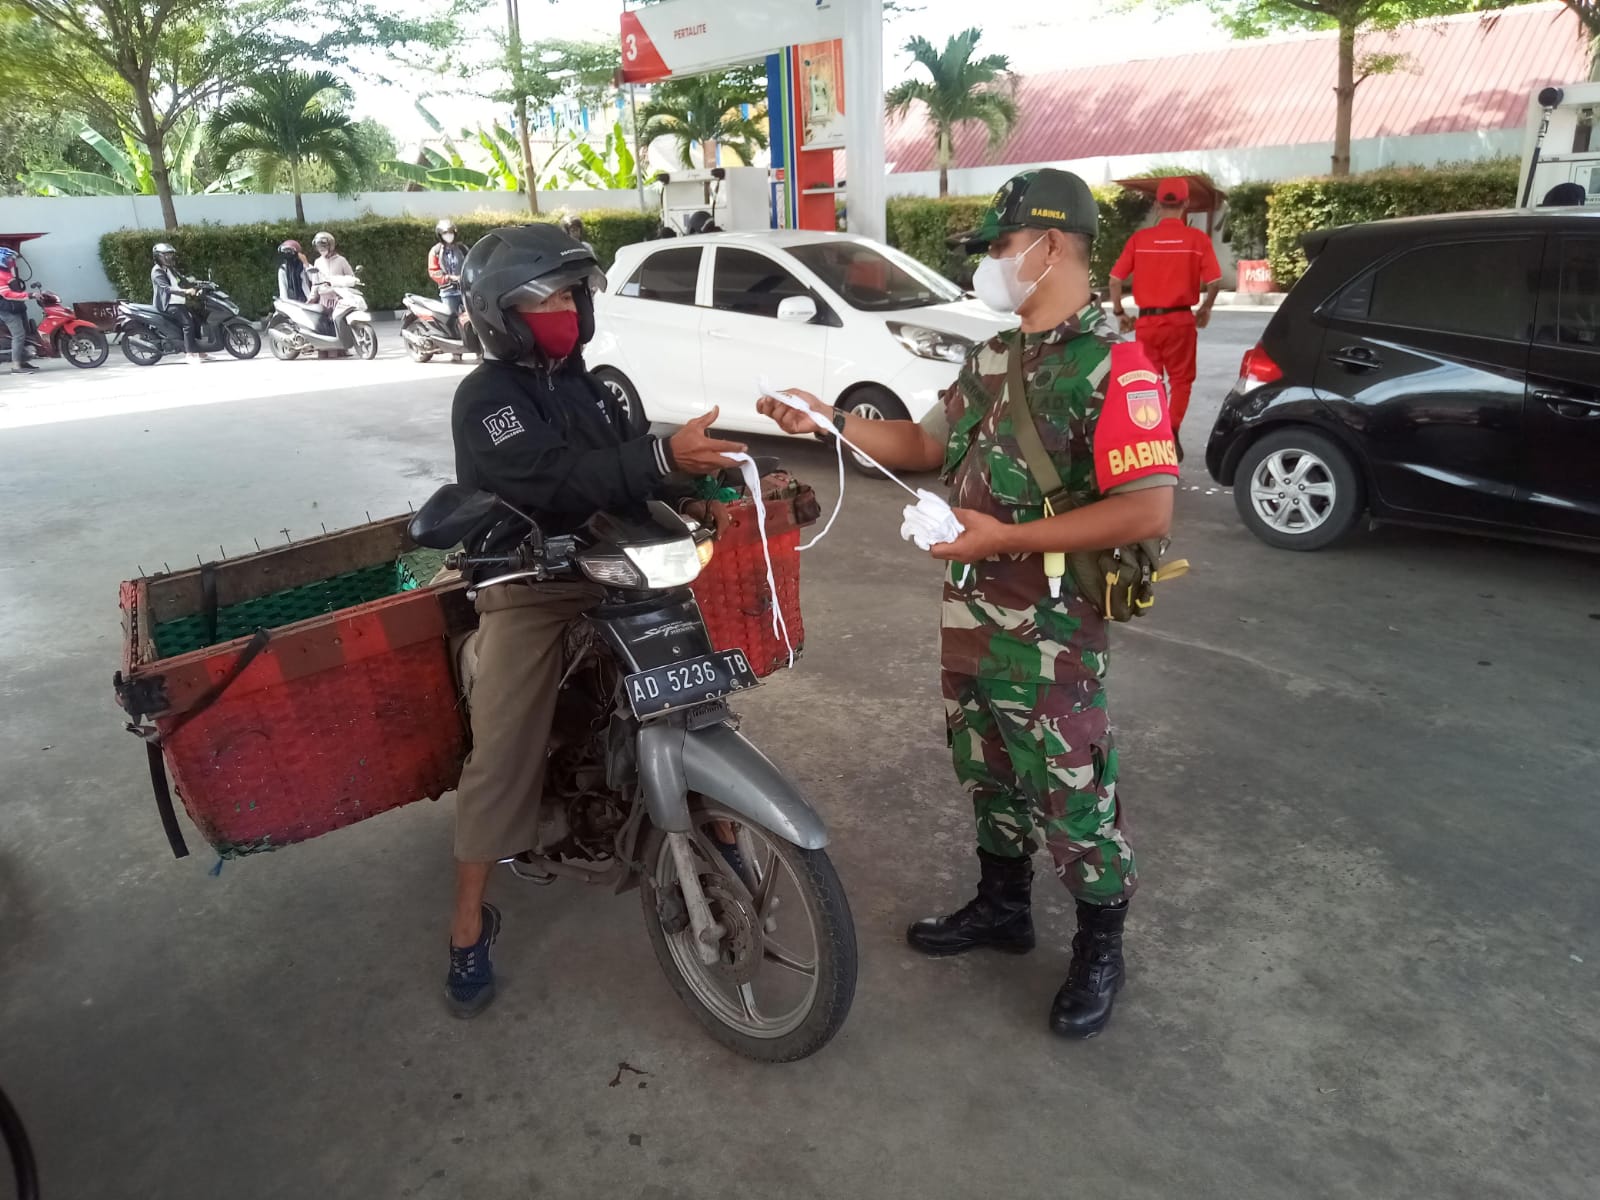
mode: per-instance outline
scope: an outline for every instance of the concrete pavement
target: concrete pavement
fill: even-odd
[[[439,996],[450,885],[448,804],[414,806],[285,852],[227,864],[168,856],[140,753],[109,696],[118,650],[116,582],[144,568],[403,510],[450,476],[450,366],[270,362],[150,371],[211,389],[211,402],[0,430],[0,761],[0,1080],[33,1127],[49,1197],[637,1197],[641,1198],[1087,1196],[1214,1198],[1591,1198],[1599,1188],[1600,827],[1596,823],[1595,668],[1600,659],[1600,558],[1389,529],[1312,556],[1271,551],[1245,532],[1196,451],[1262,315],[1219,313],[1204,336],[1176,534],[1195,572],[1166,590],[1151,622],[1117,630],[1111,693],[1143,883],[1129,924],[1130,984],[1108,1035],[1080,1046],[1053,1040],[1043,1020],[1066,965],[1071,905],[1047,877],[1039,888],[1042,947],[1030,957],[922,961],[902,947],[904,922],[965,898],[973,875],[969,819],[946,762],[936,674],[936,571],[896,538],[901,498],[852,475],[840,524],[805,563],[806,660],[741,703],[747,733],[792,771],[828,821],[861,941],[861,979],[852,1016],[836,1042],[812,1061],[763,1069],[708,1041],[669,990],[650,953],[634,897],[500,881],[502,998],[474,1024],[445,1017]],[[815,442],[780,447],[831,504],[833,457]]]

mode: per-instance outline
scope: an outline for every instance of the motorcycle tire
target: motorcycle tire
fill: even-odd
[[[421,322],[409,314],[402,323],[401,336],[413,361],[420,363],[428,363],[434,356],[435,351],[418,348],[417,341],[425,341],[431,345],[431,340],[422,334],[415,332],[416,328]]]
[[[128,330],[122,337],[121,346],[125,357],[132,363],[142,366],[153,366],[160,362],[164,354],[163,348],[158,338],[154,338],[145,330]]]
[[[291,344],[289,339],[294,336],[291,327],[287,321],[280,317],[274,317],[266,326],[266,340],[270,351],[274,357],[281,361],[293,361],[299,357],[302,349]]]
[[[253,327],[244,321],[232,321],[221,329],[225,350],[236,359],[246,360],[253,359],[261,350],[261,337]]]
[[[853,921],[843,888],[825,850],[806,850],[703,797],[691,796],[691,845],[714,917],[731,931],[719,947],[719,964],[707,968],[698,957],[677,879],[674,859],[665,833],[652,829],[639,855],[651,874],[641,879],[641,903],[651,946],[672,988],[714,1040],[745,1057],[769,1063],[794,1062],[817,1052],[833,1038],[849,1013],[857,979],[857,949]],[[780,1017],[762,1017],[756,987],[759,970],[785,973],[768,979],[810,978],[810,987],[793,1010]],[[730,860],[729,847],[712,850],[717,831],[742,827],[750,833],[749,843],[765,861],[753,892]],[[795,951],[788,940],[795,934],[795,920],[802,914],[810,929],[811,952]],[[774,902],[778,897],[790,897],[787,906]],[[750,948],[760,945],[759,961]],[[748,974],[749,983],[735,983]]]
[[[62,330],[56,336],[56,348],[59,355],[74,366],[83,369],[99,367],[105,363],[109,355],[109,345],[104,334],[98,329],[90,328],[71,333]]]
[[[370,360],[376,357],[378,349],[377,335],[369,323],[362,321],[352,323],[352,334],[354,342],[351,352],[355,357],[366,360]]]

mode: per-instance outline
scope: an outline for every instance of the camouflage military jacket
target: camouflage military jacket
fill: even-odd
[[[1060,473],[1073,507],[1082,507],[1118,490],[1175,484],[1178,470],[1165,393],[1158,375],[1136,343],[1123,341],[1092,303],[1055,330],[1033,335],[1012,330],[975,349],[943,400],[949,438],[944,469],[952,506],[977,510],[1006,522],[1021,523],[1042,518],[1044,498],[1017,445],[1010,406],[1002,404],[1010,350],[1022,337],[1024,385],[1040,438]],[[1052,600],[1040,555],[1023,555],[965,566],[954,563],[946,578],[942,616],[942,666],[951,673],[1035,683],[1066,682],[1104,674],[1107,622],[1063,580],[1061,597]]]

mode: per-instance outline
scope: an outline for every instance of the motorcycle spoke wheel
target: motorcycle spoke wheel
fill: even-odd
[[[164,355],[160,345],[145,335],[134,333],[124,334],[121,345],[125,356],[132,363],[143,366],[156,365]]]
[[[646,860],[656,882],[645,881],[640,891],[648,929],[658,960],[676,992],[714,1039],[748,1057],[771,1062],[793,1061],[816,1052],[833,1037],[849,1012],[856,978],[856,950],[853,924],[843,890],[824,851],[798,849],[771,832],[720,806],[701,802],[692,811],[691,852],[713,919],[721,929],[714,963],[703,962],[693,928],[680,918],[684,906],[674,858],[665,834],[655,834]]]

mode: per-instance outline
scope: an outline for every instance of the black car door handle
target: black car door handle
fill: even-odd
[[[1372,350],[1359,346],[1351,346],[1339,349],[1330,355],[1331,361],[1354,370],[1371,370],[1381,365],[1381,361]]]
[[[1533,393],[1534,398],[1544,403],[1549,410],[1560,416],[1577,419],[1600,418],[1600,400],[1583,399],[1554,389],[1536,389]]]

